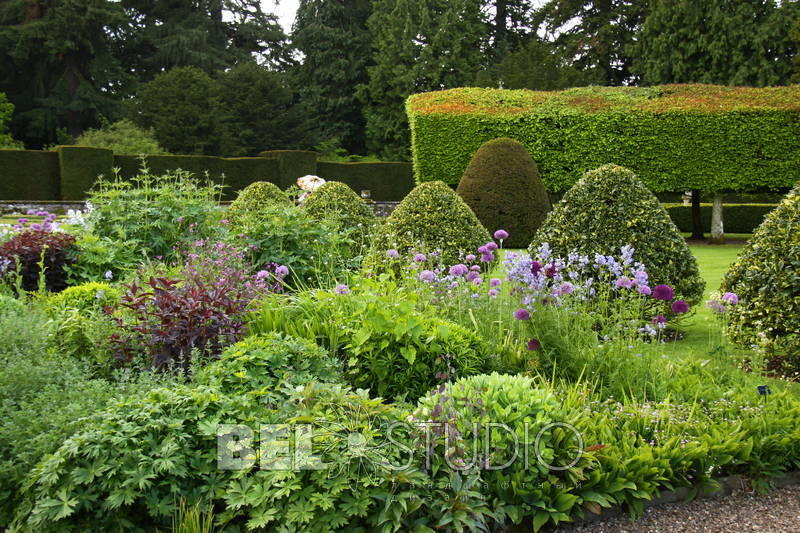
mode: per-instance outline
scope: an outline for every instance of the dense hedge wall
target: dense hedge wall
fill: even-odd
[[[51,201],[61,200],[59,164],[58,154],[54,152],[42,151],[12,150],[0,149],[0,200]]]
[[[298,150],[275,150],[262,152],[258,155],[263,158],[272,159],[276,160],[278,165],[278,174],[280,177],[280,182],[276,184],[285,189],[296,184],[297,178],[307,175],[316,175],[317,167],[317,154],[314,152]]]
[[[58,146],[57,150],[60,169],[60,180],[61,200],[76,201],[84,199],[86,191],[90,190],[100,175],[110,176],[113,163],[113,151],[106,149],[75,146]]]
[[[724,229],[726,233],[752,233],[763,221],[767,214],[777,207],[777,204],[724,204]],[[692,232],[692,223],[691,206],[680,204],[665,204],[664,206],[673,221],[682,232]],[[701,204],[701,221],[704,232],[710,232],[711,214],[711,204]]]
[[[546,186],[550,192],[567,191],[585,171],[611,162],[631,168],[654,192],[696,189],[708,192],[773,190],[792,187],[800,177],[800,86],[761,88],[741,88],[706,85],[669,85],[652,87],[587,87],[554,92],[468,88],[418,94],[408,98],[407,107],[411,129],[415,175],[418,182],[438,180],[456,184],[482,142],[498,137],[511,137],[523,143],[537,162]]]
[[[353,163],[342,162],[317,162],[317,175],[328,181],[338,181],[348,184],[358,195],[363,190],[369,190],[371,199],[377,201],[401,201],[415,186],[412,167],[409,163],[393,162]]]

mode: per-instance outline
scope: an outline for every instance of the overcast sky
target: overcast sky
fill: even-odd
[[[277,15],[282,26],[287,34],[291,32],[291,28],[299,2],[299,0],[280,0],[276,4],[275,0],[262,0],[262,5],[265,12],[271,12]]]

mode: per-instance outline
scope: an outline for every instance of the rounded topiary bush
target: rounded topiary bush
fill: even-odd
[[[360,197],[346,184],[339,182],[331,181],[324,184],[305,199],[302,205],[309,215],[318,220],[328,219],[337,221],[346,229],[351,230],[356,242],[363,245],[367,244],[371,230],[376,223],[376,218],[374,213],[367,203]]]
[[[592,258],[596,253],[617,256],[622,246],[631,245],[634,249],[634,260],[644,264],[649,275],[649,286],[664,284],[674,287],[676,297],[695,305],[701,300],[705,284],[699,274],[697,263],[680,232],[658,200],[630,170],[620,166],[609,164],[588,172],[567,192],[562,200],[550,213],[534,237],[530,249],[533,254],[541,244],[547,242],[555,255],[566,256],[572,251]]]
[[[240,191],[235,199],[230,206],[227,213],[227,217],[230,222],[234,224],[238,224],[245,215],[258,213],[264,206],[291,206],[293,204],[288,195],[277,186],[269,182],[260,181],[252,183]]]
[[[474,155],[457,188],[457,192],[471,208],[484,226],[491,231],[502,228],[508,232],[509,236],[505,243],[509,248],[521,248],[527,246],[544,220],[551,207],[549,198],[539,174],[536,164],[523,145],[517,141],[509,138],[499,138],[484,143]]]
[[[728,334],[734,341],[749,344],[769,345],[777,349],[779,354],[794,354],[792,363],[796,366],[800,363],[800,326],[800,184],[788,195],[776,209],[766,216],[725,276],[722,283],[721,291],[736,293],[739,303],[722,302],[729,325]]]
[[[464,255],[471,253],[491,239],[489,233],[466,203],[445,182],[436,181],[422,183],[413,189],[397,207],[377,231],[373,239],[371,248],[365,263],[368,269],[379,270],[388,268],[387,251],[396,250],[400,256],[414,251],[425,252],[439,252],[436,256],[431,255],[430,259],[446,264],[451,264],[457,261]]]

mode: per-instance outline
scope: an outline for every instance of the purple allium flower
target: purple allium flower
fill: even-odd
[[[518,308],[514,313],[514,315],[515,319],[520,320],[529,320],[530,318],[530,314],[528,310],[523,308]]]
[[[490,281],[490,286],[492,287],[496,287],[500,285],[501,285],[501,280],[497,278],[492,278]]]
[[[541,349],[541,344],[539,340],[534,338],[531,338],[527,343],[527,349],[530,351],[537,351]]]
[[[427,259],[425,255],[421,253],[417,253],[414,257],[414,261],[418,263],[422,263],[426,261]]]
[[[639,287],[639,291],[642,295],[649,296],[653,293],[650,287],[646,285],[644,285]]]
[[[728,303],[732,305],[736,305],[739,301],[738,296],[736,293],[731,292],[727,292],[723,294],[722,299],[723,301]]]
[[[430,283],[431,282],[435,279],[435,275],[433,271],[429,270],[423,270],[419,275],[419,279],[422,281]]]
[[[386,251],[386,256],[391,259],[395,259],[399,258],[399,254],[397,250],[395,249],[390,249]]]
[[[184,218],[183,216],[180,216],[176,218],[176,222],[180,224],[181,223],[183,222]]]
[[[538,275],[542,268],[542,264],[538,261],[532,261],[531,266],[531,273],[534,275]]]
[[[556,262],[552,262],[545,270],[545,276],[549,278],[553,278],[558,273],[558,269],[555,263]]]
[[[495,242],[488,242],[485,246],[488,251],[491,252],[497,250],[498,246]]]
[[[654,298],[659,300],[668,301],[674,299],[674,290],[668,285],[657,285],[652,292]]]
[[[348,286],[343,284],[338,284],[335,288],[335,290],[336,294],[345,295],[350,294],[350,290]]]
[[[574,290],[574,285],[569,282],[565,282],[560,285],[559,289],[559,293],[562,295],[567,294],[571,294]]]
[[[18,223],[23,225],[28,223],[29,221],[29,219],[25,218],[19,218],[17,221]]]
[[[474,271],[471,271],[467,273],[466,278],[467,281],[471,282],[477,278],[481,278],[478,272]]]
[[[472,284],[476,286],[482,285],[483,281],[482,279],[479,275],[472,280]]]
[[[486,245],[482,245],[484,246],[480,246],[477,250],[480,254],[486,254],[490,252]]]
[[[479,265],[474,265],[470,267],[470,269],[471,271],[480,272],[481,268]]]
[[[503,240],[508,238],[509,236],[508,232],[502,229],[497,229],[494,234],[494,238],[502,241]]]
[[[487,294],[491,297],[495,297],[498,295],[498,291],[495,289],[490,289]]]
[[[488,263],[494,261],[495,257],[491,252],[480,255],[482,256],[481,257],[481,262]]]
[[[657,316],[653,318],[652,323],[656,324],[660,326],[666,324],[667,320],[666,319],[663,315],[657,315]]]
[[[476,256],[473,254],[468,254],[465,258],[466,261],[469,262],[473,262],[476,260]]]
[[[461,264],[457,264],[450,267],[449,272],[450,276],[457,277],[464,276],[469,270],[465,265]]]
[[[683,300],[677,300],[672,304],[671,308],[672,312],[676,314],[680,314],[685,313],[689,311],[689,307],[688,303]]]
[[[713,312],[721,314],[725,313],[727,309],[725,305],[721,302],[713,299],[706,302],[706,307],[710,309]]]
[[[283,278],[289,274],[289,270],[287,266],[283,265],[279,265],[275,270],[275,274],[278,278],[282,279]]]

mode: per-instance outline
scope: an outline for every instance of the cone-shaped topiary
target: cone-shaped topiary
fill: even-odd
[[[682,236],[659,201],[630,170],[620,166],[609,164],[586,173],[565,195],[561,202],[554,207],[536,234],[530,247],[532,253],[546,241],[555,255],[567,256],[571,251],[594,258],[595,253],[618,256],[622,246],[629,245],[634,248],[634,259],[644,264],[649,275],[649,285],[653,287],[662,284],[669,285],[674,289],[676,298],[683,299],[693,305],[701,301],[705,284],[700,276],[696,261]]]
[[[344,228],[353,231],[353,236],[357,243],[365,246],[368,242],[370,234],[377,222],[374,212],[364,200],[360,197],[346,184],[334,181],[325,183],[304,200],[302,206],[311,217],[318,220],[328,219],[340,222]]]
[[[736,342],[747,344],[766,344],[778,355],[793,355],[788,362],[800,368],[800,186],[798,184],[776,209],[766,216],[725,276],[721,288],[722,292],[733,292],[736,296],[723,294],[723,302],[718,302],[717,311],[724,311],[728,322],[728,335]]]
[[[504,229],[510,234],[504,245],[511,248],[521,248],[527,246],[544,220],[551,207],[549,197],[540,178],[536,164],[523,145],[517,141],[509,138],[499,138],[484,143],[474,155],[457,188],[457,192],[471,208],[481,222],[489,230]]]
[[[291,206],[293,204],[287,194],[274,184],[269,182],[259,181],[252,183],[240,191],[235,199],[230,206],[226,215],[229,221],[234,225],[240,222],[245,215],[258,213],[264,206],[271,205]]]
[[[376,232],[365,265],[368,269],[381,270],[391,262],[391,258],[387,257],[387,251],[396,250],[401,257],[414,251],[429,253],[430,259],[446,264],[452,264],[461,259],[464,254],[475,253],[476,249],[491,240],[489,234],[470,208],[449,186],[440,181],[422,183],[413,189],[397,207]],[[429,252],[439,252],[435,256]]]

